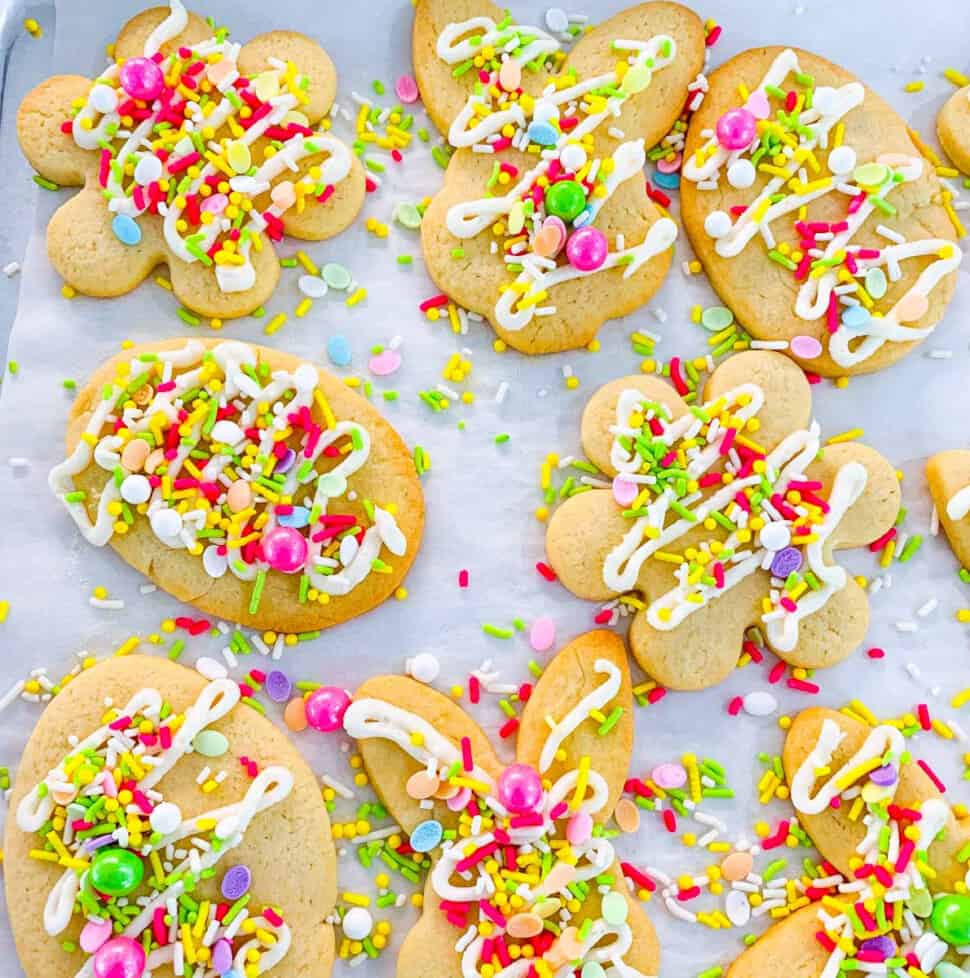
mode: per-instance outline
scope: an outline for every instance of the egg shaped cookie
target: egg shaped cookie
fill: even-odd
[[[328,920],[336,899],[336,860],[326,809],[313,774],[283,733],[240,701],[239,685],[228,679],[211,680],[169,660],[137,656],[111,658],[79,674],[47,705],[20,760],[4,836],[4,879],[9,917],[19,957],[27,978],[96,978],[177,973],[259,975],[288,978],[309,974],[328,976],[334,956],[334,935]]]

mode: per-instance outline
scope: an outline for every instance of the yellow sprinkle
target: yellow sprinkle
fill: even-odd
[[[570,807],[575,811],[579,809],[585,797],[587,787],[590,768],[590,756],[584,755],[580,760],[579,768],[577,774],[577,780],[573,799]]]
[[[938,718],[933,718],[931,722],[933,730],[946,739],[953,739],[954,734],[950,727],[943,721]]]
[[[826,443],[830,445],[852,441],[864,436],[864,430],[860,428],[854,428],[829,438]]]
[[[167,279],[161,276],[156,276],[154,280],[157,285],[162,288],[170,292],[172,291],[172,286],[171,282]]]
[[[365,894],[354,892],[344,892],[342,895],[342,901],[354,906],[367,907],[370,905],[370,897]]]
[[[910,93],[921,92],[925,86],[925,82],[921,80],[911,81],[904,86],[904,91]]]
[[[137,648],[140,642],[140,638],[136,635],[132,635],[113,653],[117,656],[124,656],[129,654]]]
[[[333,429],[336,425],[336,419],[328,402],[319,388],[314,391],[314,398],[317,404],[320,408],[325,418],[327,429]]]
[[[56,853],[51,852],[44,850],[35,850],[29,850],[30,857],[43,861],[54,862],[54,863],[58,862],[58,857]]]
[[[355,306],[364,299],[366,298],[367,294],[366,289],[360,287],[354,293],[347,298],[345,304],[349,307]]]
[[[4,623],[8,617],[10,605],[9,601],[5,600],[0,600],[0,624]]]
[[[890,540],[883,550],[880,560],[880,565],[885,568],[890,566],[894,556],[896,547],[896,540]]]
[[[970,688],[968,688],[955,695],[951,702],[951,706],[955,708],[959,708],[966,704],[970,699]]]
[[[854,699],[849,703],[853,710],[870,726],[878,726],[878,720],[876,716],[858,699]]]
[[[937,166],[936,171],[937,175],[944,178],[955,178],[960,175],[958,170],[952,167],[942,166]]]
[[[907,128],[907,132],[921,154],[935,166],[942,165],[942,161],[930,146],[926,144],[919,134],[912,128]]]
[[[193,964],[196,962],[196,954],[191,932],[191,925],[184,923],[181,928],[182,943],[184,948],[185,958],[186,963]]]
[[[305,297],[296,308],[294,313],[297,318],[303,318],[312,307],[312,301],[309,297]]]
[[[874,769],[881,766],[882,762],[881,756],[857,765],[853,768],[841,775],[835,782],[836,786],[839,790],[846,788]]]
[[[299,262],[308,273],[315,276],[319,275],[319,268],[305,252],[302,249],[297,251],[295,256]]]
[[[953,68],[946,68],[943,73],[945,78],[957,87],[961,88],[970,85],[970,77],[967,76]]]
[[[684,563],[684,557],[680,555],[661,551],[657,551],[653,555],[655,559],[665,562],[679,564]]]
[[[286,322],[288,318],[286,314],[281,312],[272,318],[267,324],[264,329],[264,333],[267,335],[274,335]]]

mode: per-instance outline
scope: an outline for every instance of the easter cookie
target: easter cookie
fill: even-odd
[[[413,462],[400,437],[369,403],[328,373],[279,351],[243,343],[179,339],[127,349],[98,370],[73,404],[67,432],[67,458],[50,472],[49,483],[88,542],[100,547],[109,542],[123,559],[170,593],[208,613],[255,627],[290,633],[323,629],[370,610],[395,592],[417,554],[423,529],[423,495]]]
[[[610,817],[626,780],[633,740],[632,691],[623,642],[611,633],[599,631],[577,637],[549,663],[526,705],[519,730],[515,764],[502,765],[484,733],[459,706],[442,694],[408,677],[386,676],[369,680],[359,689],[343,720],[346,731],[359,740],[362,759],[382,800],[417,850],[432,854],[422,916],[401,947],[397,973],[400,977],[466,978],[491,973],[497,978],[523,978],[530,974],[621,975],[636,978],[657,974],[659,951],[652,925],[628,890],[611,841],[598,830]],[[569,858],[555,857],[568,842]]]
[[[970,567],[970,471],[970,450],[950,450],[933,455],[927,462],[927,479],[938,517],[953,550],[963,566]]]
[[[541,29],[519,25],[488,0],[419,0],[414,19],[413,52],[416,76],[426,108],[455,148],[442,189],[430,203],[422,222],[422,245],[429,272],[438,287],[461,305],[486,317],[502,340],[522,352],[536,355],[588,345],[604,321],[635,311],[657,291],[669,267],[677,226],[648,199],[644,175],[645,151],[663,137],[681,113],[689,85],[703,68],[704,27],[694,13],[675,3],[651,2],[627,9],[590,30],[564,58],[558,41]]]
[[[965,86],[952,95],[943,106],[937,118],[937,134],[943,150],[956,167],[965,173],[970,173],[970,86]]]
[[[805,905],[772,927],[730,967],[726,978],[834,978],[841,973],[934,974],[939,978],[966,978],[956,964],[970,940],[970,900],[965,887],[970,819],[956,817],[927,772],[910,755],[902,734],[895,726],[870,727],[840,712],[809,708],[795,719],[786,738],[783,761],[797,817],[832,871],[823,881],[810,881]],[[853,961],[866,963],[864,970],[851,967]]]
[[[328,922],[336,898],[336,860],[327,813],[314,776],[296,750],[274,725],[240,703],[240,687],[229,679],[206,680],[199,673],[163,659],[135,655],[107,660],[78,675],[47,706],[20,760],[4,836],[4,879],[8,912],[19,956],[27,978],[138,978],[163,974],[205,974],[268,975],[279,978],[331,973],[335,938]],[[213,790],[203,789],[203,768],[220,772]],[[239,763],[243,754],[254,763],[247,768]]]
[[[841,68],[809,52],[774,47],[749,50],[728,61],[710,76],[708,97],[692,119],[685,151],[681,200],[685,229],[716,290],[748,331],[759,339],[783,343],[805,368],[827,377],[867,372],[890,366],[931,333],[952,296],[962,255],[934,168],[921,156],[902,119],[886,103]]]
[[[766,644],[791,665],[812,668],[836,664],[861,643],[868,625],[868,601],[857,581],[833,561],[833,550],[864,546],[892,527],[900,505],[899,485],[891,465],[873,449],[852,442],[823,446],[818,424],[812,420],[810,388],[800,368],[781,354],[754,350],[725,360],[708,379],[701,404],[688,405],[670,385],[658,377],[634,376],[610,382],[593,395],[582,416],[582,444],[589,459],[613,484],[571,495],[553,514],[546,532],[547,559],[565,587],[582,599],[605,601],[632,592],[637,610],[629,635],[633,655],[652,678],[674,689],[700,689],[722,681],[736,665],[747,628],[758,627]]]
[[[336,72],[328,54],[311,39],[290,31],[273,31],[240,46],[183,7],[181,0],[170,0],[170,8],[155,7],[138,14],[123,27],[115,45],[115,59],[95,81],[76,75],[51,76],[26,96],[18,111],[17,130],[22,151],[39,174],[59,185],[83,188],[53,215],[47,229],[48,255],[66,284],[86,295],[109,298],[130,292],[160,264],[168,265],[173,293],[186,307],[202,315],[229,319],[249,314],[268,300],[279,280],[279,264],[273,244],[287,234],[306,240],[322,240],[347,228],[363,205],[365,185],[362,167],[352,151],[329,133],[328,114],[336,91]]]

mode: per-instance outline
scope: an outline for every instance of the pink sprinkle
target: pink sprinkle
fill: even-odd
[[[817,684],[794,678],[789,678],[786,684],[789,688],[799,691],[811,694],[816,694],[821,690]]]
[[[779,661],[772,668],[768,676],[768,681],[770,684],[774,684],[780,681],[786,670],[787,666],[784,661]]]
[[[530,628],[529,639],[532,649],[537,652],[545,652],[553,646],[556,632],[554,620],[547,617],[541,617],[534,620]]]
[[[476,676],[472,675],[469,678],[469,694],[472,704],[477,704],[480,700],[480,682]]]
[[[866,199],[866,195],[861,192],[854,197],[853,197],[848,206],[848,214],[853,215],[860,209]]]
[[[487,901],[479,901],[479,907],[481,912],[498,926],[502,928],[506,927],[506,919],[492,904]]]
[[[892,527],[876,540],[869,544],[868,549],[872,552],[878,552],[885,548],[886,545],[897,536],[897,529]]]
[[[280,927],[283,923],[283,918],[280,916],[271,908],[264,907],[261,914],[275,927]]]
[[[924,702],[917,705],[917,712],[920,724],[923,730],[928,731],[933,728],[928,708]]]
[[[787,612],[795,612],[797,609],[797,605],[789,596],[781,597],[780,604]]]
[[[727,712],[733,716],[737,716],[743,705],[743,700],[741,696],[736,696],[728,703]]]
[[[924,772],[930,779],[941,794],[946,792],[946,787],[933,770],[926,762],[921,759],[916,762]]]
[[[878,647],[874,647],[867,650],[867,656],[872,659],[880,659],[884,658],[885,654],[884,650]]]
[[[474,767],[472,756],[472,751],[470,739],[466,736],[461,738],[461,746],[463,769],[466,773],[473,771]]]
[[[469,585],[469,573],[467,569],[463,569],[459,571],[458,578],[458,583],[460,588],[467,588]]]
[[[838,299],[834,291],[830,295],[830,297],[826,313],[826,326],[829,333],[834,334],[839,329]]]

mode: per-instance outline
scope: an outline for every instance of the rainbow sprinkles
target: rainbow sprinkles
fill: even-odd
[[[446,229],[458,239],[474,238],[490,227],[494,236],[489,251],[500,256],[514,279],[504,285],[492,317],[497,325],[510,332],[522,331],[535,317],[553,316],[557,310],[550,302],[555,285],[619,266],[627,279],[651,258],[667,250],[676,239],[676,224],[666,216],[654,222],[640,243],[610,242],[594,223],[600,211],[624,181],[642,179],[646,156],[643,139],[623,141],[610,123],[618,117],[627,99],[649,87],[653,73],[664,69],[676,58],[676,44],[670,36],[655,36],[646,41],[616,39],[611,44],[618,57],[615,70],[580,82],[570,70],[551,79],[537,98],[521,89],[522,69],[540,70],[559,48],[559,42],[539,29],[513,24],[510,17],[497,24],[486,16],[447,25],[437,40],[437,55],[460,75],[472,70],[479,74],[474,89],[449,128],[448,139],[453,146],[481,154],[499,154],[510,149],[539,157],[538,163],[526,171],[510,162],[496,160],[483,197],[453,205],[446,214]]]
[[[97,180],[113,218],[112,230],[125,245],[138,245],[143,235],[137,219],[146,214],[161,215],[167,249],[180,261],[214,267],[218,288],[225,293],[245,292],[257,282],[250,254],[263,248],[262,234],[275,241],[283,237],[283,216],[291,210],[300,214],[311,200],[325,203],[351,171],[351,150],[324,131],[314,131],[301,108],[307,106],[309,81],[293,63],[270,57],[268,68],[252,78],[241,75],[237,63],[242,46],[228,40],[226,31],[219,28],[211,39],[160,53],[161,46],[184,31],[189,19],[181,0],[170,0],[170,12],[145,41],[144,55],[111,64],[93,83],[87,97],[74,102],[74,114],[61,127],[82,149],[101,152]],[[327,157],[298,177],[298,163],[320,153]],[[268,194],[269,203],[257,206],[260,197]]]
[[[763,79],[739,107],[723,113],[714,131],[703,131],[704,143],[684,164],[683,176],[704,191],[717,191],[724,177],[735,190],[752,187],[760,173],[770,177],[750,203],[708,213],[703,225],[719,256],[730,259],[742,253],[760,235],[769,259],[790,271],[797,286],[794,315],[807,322],[825,321],[829,356],[843,369],[861,365],[886,343],[911,342],[926,338],[934,328],[913,325],[929,310],[928,296],[941,280],[960,265],[963,253],[952,241],[935,237],[912,240],[880,225],[877,230],[888,242],[883,247],[860,247],[851,241],[870,217],[895,216],[892,190],[920,178],[925,164],[921,157],[886,153],[873,160],[860,160],[854,147],[842,143],[843,118],[864,101],[865,87],[855,81],[836,88],[815,86],[813,79],[801,70],[797,54],[788,48],[777,55]],[[901,263],[915,258],[931,258],[910,288],[892,304],[880,303],[892,283],[902,278]],[[807,211],[812,202],[834,193],[846,198],[844,217],[836,221],[812,221]],[[776,245],[772,223],[792,214],[798,242],[794,251]],[[795,84],[786,91],[783,87],[791,75]]]
[[[761,614],[771,646],[782,652],[793,650],[798,642],[799,620],[821,608],[848,580],[845,570],[825,560],[825,545],[846,513],[866,488],[868,472],[859,461],[840,466],[827,498],[820,497],[824,485],[804,474],[820,450],[819,425],[791,432],[769,453],[756,441],[765,394],[756,383],[739,386],[675,419],[666,407],[631,388],[620,393],[609,460],[616,471],[612,493],[632,526],[604,560],[603,581],[617,594],[635,589],[643,564],[650,559],[670,565],[676,585],[650,603],[646,613],[651,627],[668,631],[760,569],[771,575]],[[712,535],[677,552],[678,542],[701,527]]]
[[[251,903],[249,869],[240,863],[223,873],[221,881],[222,900],[196,902],[189,897],[198,882],[214,876],[220,861],[242,843],[253,818],[287,798],[294,784],[290,770],[278,765],[266,767],[253,779],[241,801],[188,818],[157,789],[160,781],[192,748],[192,741],[232,710],[241,696],[237,684],[225,678],[210,682],[184,713],[176,713],[155,688],[139,689],[124,706],[109,708],[102,725],[82,740],[21,801],[15,814],[19,830],[40,836],[31,856],[64,868],[49,894],[43,912],[44,931],[52,937],[65,933],[77,915],[84,919],[78,943],[85,958],[75,978],[117,974],[150,976],[158,968],[180,974],[230,974],[254,978],[270,970],[287,955],[292,932],[276,910]]]
[[[357,739],[380,738],[392,742],[423,766],[407,784],[410,797],[447,799],[447,807],[458,816],[458,830],[446,830],[434,818],[420,824],[411,832],[411,845],[419,851],[436,853],[430,883],[438,903],[426,912],[442,914],[455,929],[462,978],[557,978],[580,971],[588,978],[646,978],[624,960],[634,943],[627,897],[611,884],[623,887],[612,842],[594,826],[594,816],[607,813],[609,789],[605,778],[591,767],[589,756],[551,782],[546,775],[555,762],[562,759],[561,745],[590,716],[609,712],[621,689],[621,670],[607,658],[596,658],[591,667],[603,679],[558,722],[553,723],[541,750],[537,770],[523,764],[510,765],[495,779],[475,765],[469,738],[462,738],[460,749],[423,718],[380,699],[361,699],[351,704],[344,717],[345,730]]]
[[[291,370],[271,369],[252,346],[236,342],[219,343],[210,349],[195,339],[179,347],[117,360],[115,376],[105,385],[71,454],[50,472],[49,483],[87,540],[98,547],[130,531],[141,517],[162,546],[197,556],[210,579],[230,574],[252,585],[249,612],[256,614],[268,573],[300,575],[299,600],[324,603],[350,593],[372,573],[391,573],[380,552],[403,558],[409,544],[394,515],[395,505],[358,500],[347,480],[368,463],[372,438],[364,424],[336,418],[320,386],[318,368],[305,362]],[[104,473],[103,485],[90,487],[90,471]],[[79,489],[74,481],[83,475],[90,489]]]

